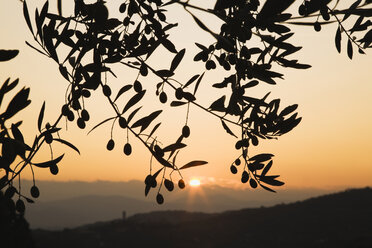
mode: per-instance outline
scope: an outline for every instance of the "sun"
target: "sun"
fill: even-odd
[[[195,187],[199,187],[200,185],[201,184],[199,179],[191,179],[189,183],[190,186]]]

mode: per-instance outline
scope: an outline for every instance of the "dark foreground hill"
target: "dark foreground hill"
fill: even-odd
[[[238,211],[231,211],[217,214],[190,213],[182,211],[167,211],[136,215],[126,219],[92,224],[73,229],[66,229],[62,231],[52,231],[34,230],[33,235],[37,246],[41,248],[48,247],[80,247],[107,247],[112,248],[121,247],[249,247],[265,248],[270,247],[288,247],[304,248],[323,247],[328,248],[355,247],[372,248],[372,188],[350,190],[340,193],[328,195],[290,204],[283,204],[267,208],[245,209]]]

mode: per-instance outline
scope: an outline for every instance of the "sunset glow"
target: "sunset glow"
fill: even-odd
[[[196,179],[192,179],[191,181],[190,179],[189,185],[193,187],[199,187],[200,185],[200,180]]]
[[[299,116],[304,118],[294,130],[276,140],[260,139],[259,147],[249,146],[249,156],[264,153],[275,154],[273,165],[268,175],[279,175],[286,188],[338,188],[372,186],[372,165],[370,159],[371,150],[372,102],[370,95],[372,88],[370,73],[371,51],[365,56],[354,56],[352,61],[348,59],[345,49],[340,55],[335,48],[334,41],[335,25],[322,25],[322,32],[315,32],[311,26],[307,28],[293,27],[295,34],[291,39],[294,45],[304,47],[292,57],[302,63],[313,65],[309,70],[277,69],[286,76],[275,86],[262,83],[245,94],[259,99],[271,92],[267,100],[281,99],[280,112],[284,106],[298,104]],[[87,135],[88,131],[102,121],[115,115],[115,111],[107,103],[103,95],[98,92],[95,96],[85,101],[84,106],[89,111],[90,119],[85,130],[78,129],[76,122],[68,123],[64,120],[59,135],[79,149],[81,155],[57,142],[52,142],[54,156],[64,155],[58,175],[52,175],[48,169],[34,168],[36,180],[71,181],[112,181],[119,182],[135,180],[143,181],[149,172],[151,155],[145,146],[132,135],[128,136],[133,149],[131,156],[123,155],[123,147],[127,141],[127,132],[115,124],[113,130],[107,122]],[[46,122],[54,123],[65,100],[66,87],[70,85],[59,73],[59,65],[49,58],[40,54],[25,44],[26,40],[37,46],[24,19],[21,1],[8,1],[0,10],[0,17],[4,24],[0,28],[3,33],[1,49],[17,49],[21,51],[15,59],[0,65],[2,84],[9,76],[11,80],[20,79],[17,91],[22,87],[31,87],[30,96],[32,102],[29,107],[15,116],[15,121],[24,121],[20,128],[25,135],[24,140],[31,145],[37,129],[37,118],[44,100],[46,104],[43,126]],[[191,105],[187,122],[191,132],[177,160],[179,166],[195,159],[209,162],[202,166],[181,171],[186,181],[197,193],[213,184],[222,187],[249,189],[249,184],[241,184],[242,165],[236,174],[232,174],[229,169],[231,164],[240,154],[235,148],[237,139],[226,132],[219,118]],[[157,140],[165,147],[178,138],[185,123],[187,108],[175,108],[162,104],[155,94],[157,78],[152,72],[147,78],[138,75],[137,71],[120,67],[112,69],[117,78],[109,74],[108,80],[115,96],[123,85],[131,84],[138,78],[146,86],[147,92],[141,112],[133,118],[133,122],[158,109],[164,110],[158,118],[163,123],[156,131]],[[180,8],[169,17],[169,22],[178,23],[180,28],[169,36],[178,49],[186,48],[185,58],[176,70],[176,77],[183,84],[194,75],[201,72],[202,63],[193,63],[193,58],[200,50],[194,42],[206,45],[215,42],[213,36],[201,30],[189,14]],[[222,89],[212,88],[213,83],[218,83],[231,74],[222,70],[207,71],[197,93],[197,102],[206,108],[224,93]],[[160,69],[168,68],[175,55],[166,52],[152,55],[151,60]],[[33,160],[37,163],[51,160],[50,147],[44,146]],[[29,9],[33,14],[36,7],[40,8],[43,1],[30,1]],[[115,148],[111,151],[106,150],[106,144],[112,135],[115,142]],[[22,179],[33,179],[33,172],[27,168],[22,175]],[[73,8],[73,1],[64,1],[65,15]],[[173,89],[165,88],[170,102],[175,100]],[[240,127],[228,124],[234,134],[240,133]],[[214,30],[219,30],[213,19],[206,23]],[[162,166],[154,160],[154,172]],[[124,107],[126,97],[116,103]],[[214,1],[200,1],[213,7]],[[119,4],[109,0],[112,8]],[[8,96],[4,104],[9,102],[12,96]],[[109,12],[113,17],[119,13]],[[253,39],[249,45],[255,46]],[[144,133],[151,131],[152,125]],[[206,179],[215,178],[215,182]],[[203,187],[199,187],[201,179]],[[343,1],[347,6],[349,1]]]

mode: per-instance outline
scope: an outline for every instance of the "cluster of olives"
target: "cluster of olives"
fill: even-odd
[[[5,198],[9,199],[8,203],[10,208],[13,209],[22,214],[25,212],[25,204],[23,200],[19,197],[15,203],[14,202],[12,199],[15,194],[17,191],[15,187],[13,186],[9,186],[5,192],[4,194]],[[35,185],[33,185],[30,190],[31,195],[33,198],[37,198],[41,195],[40,194],[38,187]],[[25,197],[26,200],[30,202],[32,202],[32,200]]]
[[[145,182],[146,186],[150,186],[152,188],[156,188],[157,184],[156,178],[152,175],[148,175],[145,180]],[[174,189],[174,184],[171,180],[167,179],[164,179],[163,183],[165,188],[170,192],[172,192]],[[156,196],[156,200],[158,204],[162,204],[164,203],[164,199],[163,195],[159,191]],[[183,179],[180,179],[178,182],[178,186],[180,189],[184,189],[185,187],[185,183]]]
[[[79,117],[77,119],[77,126],[82,129],[83,129],[86,127],[86,123],[85,122],[89,121],[90,117],[89,112],[85,109],[81,109],[80,103],[79,105],[73,103],[79,103],[77,100],[72,102],[72,108],[77,111],[81,110],[80,111]],[[72,122],[75,118],[73,111],[70,108],[68,104],[64,104],[61,111],[63,116],[67,117],[68,120]]]
[[[323,3],[318,2],[314,1],[304,1],[302,5],[300,5],[298,11],[301,16],[306,16],[319,10],[320,12],[320,14],[325,21],[328,21],[330,18],[329,10],[327,5],[325,2]],[[318,32],[321,30],[321,25],[318,20],[315,22],[314,23],[314,30]]]
[[[167,190],[171,192],[174,188],[174,184],[171,180],[167,179],[164,179],[164,186]],[[156,195],[156,202],[160,205],[164,203],[164,197],[159,191]],[[182,178],[178,182],[178,186],[180,189],[184,189],[185,187],[185,183]]]
[[[251,137],[244,138],[240,140],[237,141],[235,145],[235,148],[238,150],[242,148],[248,148],[249,146],[249,142],[253,143],[252,144],[252,145],[257,146],[259,142],[257,137],[253,135],[249,136]]]
[[[126,143],[124,146],[123,151],[125,155],[129,156],[132,152],[132,145],[131,147],[130,143]],[[110,139],[107,144],[106,147],[106,148],[108,151],[112,151],[114,149],[115,143],[113,139]]]
[[[246,172],[245,168],[243,172],[242,171],[241,182],[243,183],[247,183],[249,181],[250,186],[253,188],[257,188],[258,185],[255,179],[254,180],[251,176],[251,179],[247,170]],[[237,174],[238,172],[237,165],[238,167],[241,163],[241,161],[238,157],[230,167],[230,170],[232,174]]]
[[[124,154],[128,156],[132,153],[132,146],[128,142],[124,145],[123,150]],[[119,126],[124,129],[128,127],[128,125],[127,120],[123,117],[119,117]],[[108,151],[112,151],[114,149],[115,145],[115,141],[111,138],[107,143],[106,148]]]

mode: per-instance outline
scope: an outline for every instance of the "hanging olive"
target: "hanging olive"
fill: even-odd
[[[124,150],[123,148],[124,152],[124,154],[128,156],[132,153],[132,148],[130,144],[128,143],[127,142],[124,146]]]

